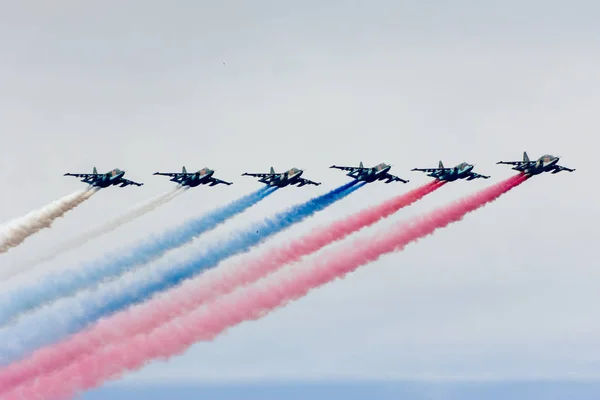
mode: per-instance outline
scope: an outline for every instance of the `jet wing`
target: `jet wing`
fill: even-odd
[[[512,169],[518,171],[522,172],[535,165],[536,161],[500,161],[495,164],[499,164],[512,165]]]
[[[329,168],[341,169],[339,170],[350,171],[363,171],[368,170],[371,168],[359,167],[342,166],[333,165]]]
[[[409,180],[405,180],[394,175],[387,173],[384,175],[386,179],[387,178],[384,183],[388,183],[392,182],[397,181],[405,183],[409,182]]]
[[[535,164],[535,161],[500,161],[495,164],[515,165],[516,166],[531,165]]]
[[[566,171],[571,172],[575,171],[575,169],[568,168],[560,165],[555,165],[554,171],[551,173],[554,174],[562,171]]]
[[[316,182],[306,179],[302,178],[298,178],[299,186],[303,186],[308,184],[317,186],[321,184],[321,183]]]
[[[243,173],[242,176],[247,176],[263,178],[268,177],[272,177],[277,175],[281,175],[278,173]]]
[[[144,184],[142,183],[135,182],[127,179],[123,179],[122,177],[121,181],[121,185],[118,186],[120,187],[124,187],[130,185],[142,186]]]
[[[486,179],[490,178],[490,176],[487,176],[476,173],[471,172],[469,175],[469,176],[468,180],[477,179],[479,178]]]
[[[216,178],[210,177],[209,179],[210,185],[208,186],[214,186],[218,184],[232,185],[232,182],[227,182]]]
[[[431,173],[436,172],[447,172],[453,169],[451,168],[414,168],[410,171],[418,171]]]
[[[86,174],[70,173],[66,173],[62,176],[70,176],[82,178],[87,179],[97,176],[101,174],[88,173]]]
[[[186,176],[187,177],[194,174],[190,173],[184,173],[180,172],[174,173],[170,173],[156,172],[152,175],[157,175],[173,177],[177,177],[177,178]]]

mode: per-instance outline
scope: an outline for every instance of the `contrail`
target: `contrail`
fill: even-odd
[[[40,347],[54,343],[85,328],[99,319],[113,314],[150,298],[155,294],[173,287],[230,257],[248,251],[271,236],[301,221],[333,204],[365,184],[354,181],[329,192],[252,225],[247,230],[235,233],[232,238],[208,248],[201,254],[161,269],[139,271],[125,279],[108,282],[91,291],[87,291],[59,303],[43,308],[24,316],[15,323],[0,330],[0,364],[5,364],[27,356]],[[44,325],[43,331],[35,328]]]
[[[48,363],[54,368],[63,365],[100,347],[152,329],[221,295],[227,294],[239,286],[251,283],[278,269],[284,265],[295,261],[307,254],[312,253],[329,244],[378,221],[415,202],[445,184],[435,181],[426,184],[405,194],[390,199],[377,206],[368,208],[320,229],[314,229],[308,234],[292,241],[286,245],[269,251],[266,255],[250,261],[241,261],[238,266],[231,275],[225,274],[209,280],[207,285],[199,287],[198,280],[188,281],[174,292],[128,309],[107,319],[102,319],[86,333],[82,332],[76,336],[86,335],[86,340],[70,339],[52,348],[48,351],[43,350],[37,357],[44,367]],[[37,371],[25,368],[10,377],[0,374],[0,387],[13,386],[21,381],[31,378]],[[37,364],[27,364],[28,367]]]
[[[232,202],[227,205],[158,235],[151,236],[138,245],[132,248],[125,248],[113,253],[112,257],[107,255],[96,261],[71,270],[67,273],[61,272],[48,274],[37,281],[27,286],[22,286],[0,293],[0,325],[4,325],[19,315],[47,303],[63,297],[68,296],[106,280],[120,275],[130,270],[154,260],[160,257],[169,251],[183,245],[204,233],[211,230],[252,206],[273,192],[275,188],[265,187]]]
[[[93,195],[98,189],[88,189],[90,190],[78,191],[66,196],[38,210],[33,211],[24,216],[10,222],[3,227],[0,233],[0,253],[7,252],[10,248],[15,247],[22,243],[30,236],[45,228],[49,228],[55,219],[61,217],[67,212],[73,209]]]
[[[159,195],[147,202],[135,206],[125,213],[102,225],[85,233],[79,235],[72,240],[64,243],[47,255],[38,258],[11,270],[3,271],[0,279],[9,279],[17,275],[27,271],[39,264],[48,261],[65,252],[72,250],[85,244],[89,241],[95,238],[110,232],[138,218],[164,204],[169,202],[179,195],[189,189],[189,187],[183,187],[179,186],[173,190]]]
[[[127,371],[137,370],[151,360],[168,358],[183,352],[197,341],[211,340],[227,329],[243,322],[260,318],[269,312],[305,295],[311,290],[348,274],[365,264],[376,260],[384,254],[401,250],[407,245],[431,234],[437,230],[460,220],[467,214],[498,198],[527,179],[525,175],[517,175],[463,199],[386,230],[385,234],[374,235],[368,240],[356,240],[314,261],[304,268],[296,268],[289,276],[267,284],[249,286],[229,296],[219,297],[214,301],[150,332],[131,337],[106,347],[100,347],[83,357],[74,360],[65,368],[62,363],[55,365],[48,355],[59,346],[37,352],[28,360],[12,366],[1,372],[0,382],[4,385],[7,372],[27,369],[32,363],[44,367],[26,383],[11,389],[3,398],[8,399],[20,399],[24,396],[43,398],[73,396],[78,390],[88,390],[103,384],[106,380],[118,378]],[[87,342],[88,336],[77,336],[71,338],[71,343],[81,346],[101,346],[101,343]]]

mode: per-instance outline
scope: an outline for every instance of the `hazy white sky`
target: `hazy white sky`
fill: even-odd
[[[534,178],[505,197],[448,229],[366,267],[259,321],[238,326],[212,343],[200,344],[168,363],[156,363],[126,380],[302,378],[340,376],[385,377],[465,377],[598,376],[600,372],[600,322],[596,319],[600,277],[594,249],[600,215],[596,185],[600,71],[600,4],[590,1],[414,1],[224,1],[220,2],[160,1],[51,2],[30,1],[0,4],[0,133],[2,140],[0,163],[0,221],[7,221],[80,188],[84,185],[62,173],[123,168],[128,178],[146,183],[142,188],[106,189],[48,229],[1,257],[0,266],[23,261],[171,187],[167,179],[150,175],[159,170],[214,168],[217,177],[235,182],[232,186],[193,189],[157,211],[52,262],[47,266],[71,266],[196,216],[259,187],[257,181],[239,175],[246,171],[283,170],[294,166],[305,169],[305,178],[323,182],[321,187],[286,188],[214,232],[207,241],[346,182],[343,172],[327,169],[331,164],[392,163],[392,173],[411,180],[410,184],[370,184],[326,211],[266,243],[262,249],[414,187],[428,179],[409,169],[470,161],[491,180],[454,183],[361,236],[385,232],[386,225],[445,203],[510,175],[510,168],[494,164],[501,159],[519,159],[525,149],[532,158],[547,153],[562,156],[561,163],[578,171]]]

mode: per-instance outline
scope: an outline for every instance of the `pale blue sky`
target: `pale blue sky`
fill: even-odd
[[[549,400],[562,399],[595,400],[600,390],[600,384],[596,382],[491,382],[485,383],[437,382],[433,383],[421,382],[337,382],[287,382],[239,384],[209,384],[196,386],[188,384],[165,386],[126,387],[117,385],[96,391],[88,392],[82,399],[92,400],[109,398],[113,400],[140,398],[147,400],[210,398],[212,400],[281,400],[329,399],[336,398],[347,400],[393,400],[397,399],[410,400],[468,400],[472,399],[501,400],[511,399],[528,400]]]
[[[142,188],[108,189],[0,259],[0,265],[13,265],[49,249],[141,201],[171,188],[168,180],[150,175],[158,170],[214,168],[221,179],[234,181],[231,187],[195,188],[167,205],[121,229],[48,263],[48,267],[71,267],[87,257],[98,258],[108,249],[133,243],[149,231],[160,231],[259,187],[254,180],[239,176],[245,171],[303,167],[308,178],[324,182],[320,187],[291,188],[281,191],[206,237],[216,239],[265,215],[324,192],[346,181],[342,172],[328,169],[331,164],[392,163],[392,173],[412,180],[409,184],[371,184],[320,215],[272,239],[260,250],[426,182],[426,177],[409,169],[470,161],[492,180],[454,183],[361,236],[385,231],[382,226],[430,209],[511,175],[510,168],[494,165],[499,159],[519,159],[524,149],[533,157],[552,152],[577,172],[537,177],[495,203],[450,228],[364,268],[259,321],[238,326],[211,343],[199,343],[183,355],[125,376],[124,383],[333,378],[439,379],[597,378],[600,373],[600,324],[595,316],[600,277],[594,249],[599,217],[596,181],[600,74],[600,4],[590,1],[413,1],[245,1],[202,2],[114,1],[80,3],[66,0],[54,2],[33,1],[0,5],[0,130],[2,137],[0,176],[5,192],[0,198],[0,222],[13,218],[82,187],[76,180],[62,177],[62,173],[123,168],[130,179],[147,183]]]

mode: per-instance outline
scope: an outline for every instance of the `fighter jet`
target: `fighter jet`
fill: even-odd
[[[523,152],[523,161],[500,161],[496,164],[501,164],[514,165],[513,169],[524,173],[531,176],[539,174],[543,172],[550,172],[553,174],[563,171],[562,170],[572,172],[576,170],[558,165],[559,157],[547,154],[543,155],[535,161],[530,160],[526,152]]]
[[[373,167],[368,168],[364,167],[361,161],[358,167],[342,166],[333,165],[329,168],[341,169],[339,170],[350,171],[347,175],[356,180],[368,182],[381,181],[385,181],[385,183],[389,183],[395,181],[406,183],[410,180],[405,180],[393,175],[388,172],[392,166],[385,163],[381,163]]]
[[[464,162],[450,168],[446,168],[440,159],[438,168],[414,168],[410,171],[417,171],[426,172],[428,176],[432,177],[440,181],[445,181],[452,182],[461,179],[465,179],[468,181],[479,178],[487,179],[490,177],[473,172],[474,165]]]
[[[80,178],[84,178],[80,181],[95,187],[104,188],[114,185],[116,186],[123,187],[130,185],[142,186],[144,184],[122,178],[126,172],[116,168],[106,173],[100,174],[97,171],[96,167],[93,167],[93,172],[89,174],[81,173],[67,173],[63,176],[72,176]]]
[[[171,177],[170,181],[177,183],[183,186],[195,187],[201,185],[206,185],[213,186],[220,184],[230,185],[233,184],[213,177],[215,171],[206,167],[195,172],[188,173],[184,165],[180,173],[174,173],[156,172],[152,175],[170,176]]]
[[[258,177],[260,182],[269,186],[280,187],[284,187],[290,185],[296,185],[299,187],[309,184],[317,186],[321,184],[320,182],[316,182],[302,178],[301,177],[304,171],[297,168],[293,168],[287,171],[280,173],[276,173],[272,166],[269,173],[243,173],[242,176],[247,176]]]

